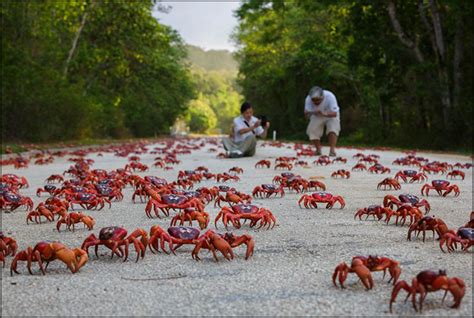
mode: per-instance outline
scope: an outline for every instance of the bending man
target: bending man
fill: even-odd
[[[324,128],[326,128],[326,133],[328,137],[330,149],[329,156],[336,156],[335,148],[340,130],[340,124],[339,107],[335,95],[331,92],[316,86],[310,89],[310,91],[305,100],[305,117],[310,120],[307,129],[307,134],[316,147],[316,155],[321,155],[321,144],[320,140],[324,132]]]

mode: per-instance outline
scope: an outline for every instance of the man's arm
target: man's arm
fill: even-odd
[[[257,120],[254,125],[253,125],[249,127],[242,128],[237,132],[240,134],[244,134],[248,132],[250,132],[254,130],[260,126],[261,120]]]
[[[270,125],[270,122],[267,122],[265,127],[262,128],[263,132],[262,132],[257,136],[263,139],[265,139],[267,136]]]
[[[319,112],[321,116],[328,117],[337,117],[337,112]]]

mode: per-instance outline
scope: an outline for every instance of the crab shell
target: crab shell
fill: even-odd
[[[447,187],[450,183],[449,181],[443,180],[433,180],[432,183],[433,187],[438,188],[443,188]]]
[[[240,204],[232,206],[233,211],[237,213],[246,214],[255,213],[259,211],[259,207],[258,207],[254,205],[246,204]]]
[[[329,200],[334,196],[330,193],[326,192],[315,192],[311,194],[312,197],[317,200]]]
[[[278,190],[278,187],[273,184],[262,184],[262,188],[265,190],[270,191],[274,191]]]
[[[101,229],[99,233],[99,240],[103,241],[106,240],[117,240],[127,235],[127,230],[123,228],[116,226],[109,226],[111,227],[106,227]]]
[[[185,203],[188,199],[189,198],[184,195],[177,195],[172,194],[168,195],[164,195],[161,197],[162,201],[166,204],[174,204],[179,205]]]
[[[199,238],[200,230],[197,229],[192,227],[175,226],[177,227],[172,227],[168,228],[168,232],[172,237],[184,240],[190,240]]]
[[[417,171],[413,170],[403,170],[402,173],[407,176],[410,177],[414,177],[417,173]]]
[[[410,194],[403,194],[399,195],[399,198],[402,203],[406,203],[415,204],[419,202],[420,200],[417,196]]]

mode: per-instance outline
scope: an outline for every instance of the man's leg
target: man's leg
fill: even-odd
[[[329,154],[335,156],[336,152],[335,149],[337,141],[338,136],[333,132],[329,132],[328,137],[329,144],[330,148],[330,150]]]
[[[316,148],[316,155],[320,155],[322,154],[321,147],[321,141],[318,139],[313,139],[315,140],[311,140],[311,141]]]
[[[310,140],[314,145],[316,148],[316,155],[321,155],[321,144],[320,140],[323,134],[324,130],[324,119],[319,117],[312,116],[307,128],[307,136],[308,134]]]
[[[329,119],[326,125],[327,132],[330,149],[329,155],[332,156],[336,156],[336,151],[335,149],[338,137],[340,130],[340,120],[337,118],[333,118]]]
[[[256,152],[256,147],[257,141],[255,136],[254,135],[247,137],[239,146],[240,152],[241,150],[244,156],[249,157],[254,156]]]
[[[225,149],[225,150],[230,152],[236,149],[238,149],[237,148],[234,142],[228,137],[224,137],[222,140],[223,145]]]

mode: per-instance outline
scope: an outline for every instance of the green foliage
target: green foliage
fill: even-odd
[[[191,46],[187,46],[189,51],[189,58],[192,62],[192,75],[196,89],[199,93],[196,99],[189,104],[189,109],[186,116],[192,132],[215,132],[216,127],[218,132],[228,132],[231,126],[233,118],[238,115],[243,98],[239,92],[239,88],[236,82],[236,70],[232,68],[235,63],[229,51],[219,51],[219,56],[212,51],[204,51],[198,48]],[[207,63],[211,63],[213,59],[215,63],[215,67],[203,68]],[[192,52],[198,51],[202,58],[196,60],[196,54]],[[199,114],[200,109],[206,112],[204,114]],[[232,64],[228,64],[228,59],[232,59]],[[201,121],[204,126],[198,126]]]
[[[240,63],[239,80],[244,96],[268,115],[279,136],[300,138],[304,133],[307,122],[303,117],[304,100],[311,86],[318,85],[335,92],[341,108],[342,136],[349,140],[348,136],[366,143],[383,143],[387,145],[407,145],[440,148],[472,148],[472,126],[473,92],[472,88],[473,52],[472,15],[473,4],[469,2],[439,1],[439,5],[446,49],[446,63],[442,63],[438,54],[431,44],[433,32],[430,28],[432,10],[427,1],[422,1],[425,10],[420,11],[416,1],[396,1],[397,16],[407,36],[415,40],[424,58],[421,64],[414,52],[400,41],[392,25],[387,9],[388,1],[365,0],[359,1],[316,1],[246,0],[236,13],[240,23],[233,37],[240,48],[236,55]],[[459,30],[462,45],[461,56],[460,89],[456,90],[454,62],[456,54],[455,37]],[[442,99],[443,83],[440,70],[446,65],[451,107],[446,107],[446,101]],[[424,12],[429,20],[428,28],[423,21],[420,12]]]
[[[215,128],[217,121],[216,115],[204,98],[201,96],[199,98],[190,102],[188,113],[189,115],[188,124],[191,131],[199,133],[205,133],[214,128]]]
[[[238,68],[238,64],[232,55],[232,53],[226,50],[204,50],[196,46],[190,45],[186,45],[186,47],[188,54],[187,60],[194,65],[209,71],[218,71],[225,70],[229,71],[236,72]]]
[[[155,0],[137,2],[88,0],[67,2],[50,0],[46,1],[1,1],[2,56],[2,136],[4,140],[24,140],[39,141],[102,137],[148,136],[168,132],[175,119],[187,110],[188,101],[195,96],[194,86],[184,62],[186,50],[182,41],[175,31],[159,23],[151,14],[156,4]]]

